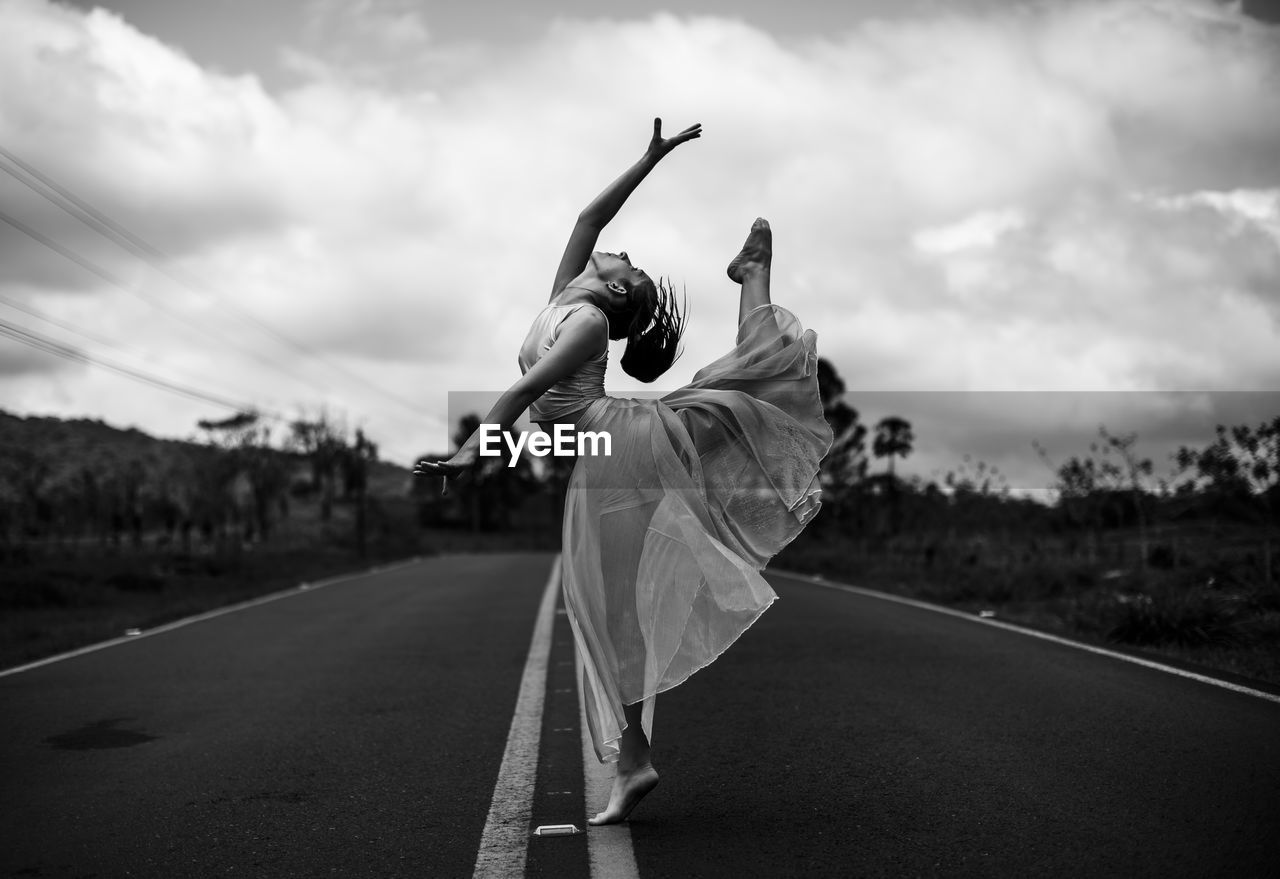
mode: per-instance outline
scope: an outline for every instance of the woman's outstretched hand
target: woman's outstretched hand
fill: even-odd
[[[422,460],[418,461],[413,472],[413,476],[442,476],[442,495],[448,495],[449,480],[457,481],[467,475],[476,465],[478,461],[478,454],[475,449],[464,446],[449,459],[442,461],[436,461]]]
[[[685,129],[673,137],[669,138],[663,138],[661,132],[661,119],[655,117],[653,135],[647,153],[655,159],[660,159],[680,144],[692,139],[700,137],[701,133],[701,124],[697,123]]]

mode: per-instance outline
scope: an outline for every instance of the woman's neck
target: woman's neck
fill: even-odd
[[[585,284],[571,283],[565,286],[555,300],[556,304],[566,305],[583,302],[602,307],[602,291],[596,287]]]

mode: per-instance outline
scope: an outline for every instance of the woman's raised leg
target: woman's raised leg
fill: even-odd
[[[738,322],[740,326],[751,309],[770,303],[770,273],[772,250],[771,228],[764,218],[757,218],[753,224],[742,249],[727,267],[727,275],[741,286],[739,315]]]

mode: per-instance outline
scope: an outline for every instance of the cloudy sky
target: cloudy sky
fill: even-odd
[[[735,2],[712,0],[652,7],[606,2],[433,3],[410,0],[116,1],[103,4],[0,0],[0,329],[0,407],[21,414],[88,416],[170,437],[191,435],[196,420],[230,414],[211,401],[180,396],[16,341],[59,345],[207,396],[290,416],[323,408],[361,426],[399,463],[447,445],[450,392],[501,390],[517,377],[516,351],[548,288],[576,212],[643,151],[656,115],[673,131],[701,121],[705,136],[675,152],[634,196],[600,242],[687,288],[692,314],[685,355],[661,383],[674,389],[732,341],[737,291],[722,272],[757,214],[775,228],[774,298],[818,331],[820,351],[842,374],[865,421],[902,413],[916,424],[917,448],[905,471],[934,477],[970,456],[999,465],[1020,488],[1052,479],[1029,445],[1036,438],[1058,459],[1084,453],[1100,422],[1116,433],[1136,431],[1159,466],[1170,445],[1207,442],[1216,421],[1256,421],[1280,411],[1274,392],[1280,385],[1280,31],[1274,6],[1194,0]],[[615,369],[608,389],[624,395],[640,387]]]

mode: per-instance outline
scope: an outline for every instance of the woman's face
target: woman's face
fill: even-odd
[[[625,251],[617,254],[597,251],[592,254],[590,262],[593,269],[598,277],[605,282],[609,297],[609,303],[614,311],[623,312],[632,310],[635,306],[633,294],[635,288],[651,281],[645,272],[631,264],[629,257]]]
[[[649,278],[642,270],[633,266],[628,255],[625,251],[617,254],[597,251],[592,253],[590,262],[597,275],[607,283],[614,280],[622,280],[631,286]]]
[[[649,308],[651,304],[651,295],[655,288],[653,281],[644,271],[633,266],[625,251],[617,254],[597,251],[592,254],[590,261],[591,268],[605,284],[606,303],[604,307],[610,318],[610,339],[620,339],[626,336],[628,326],[638,310]]]

